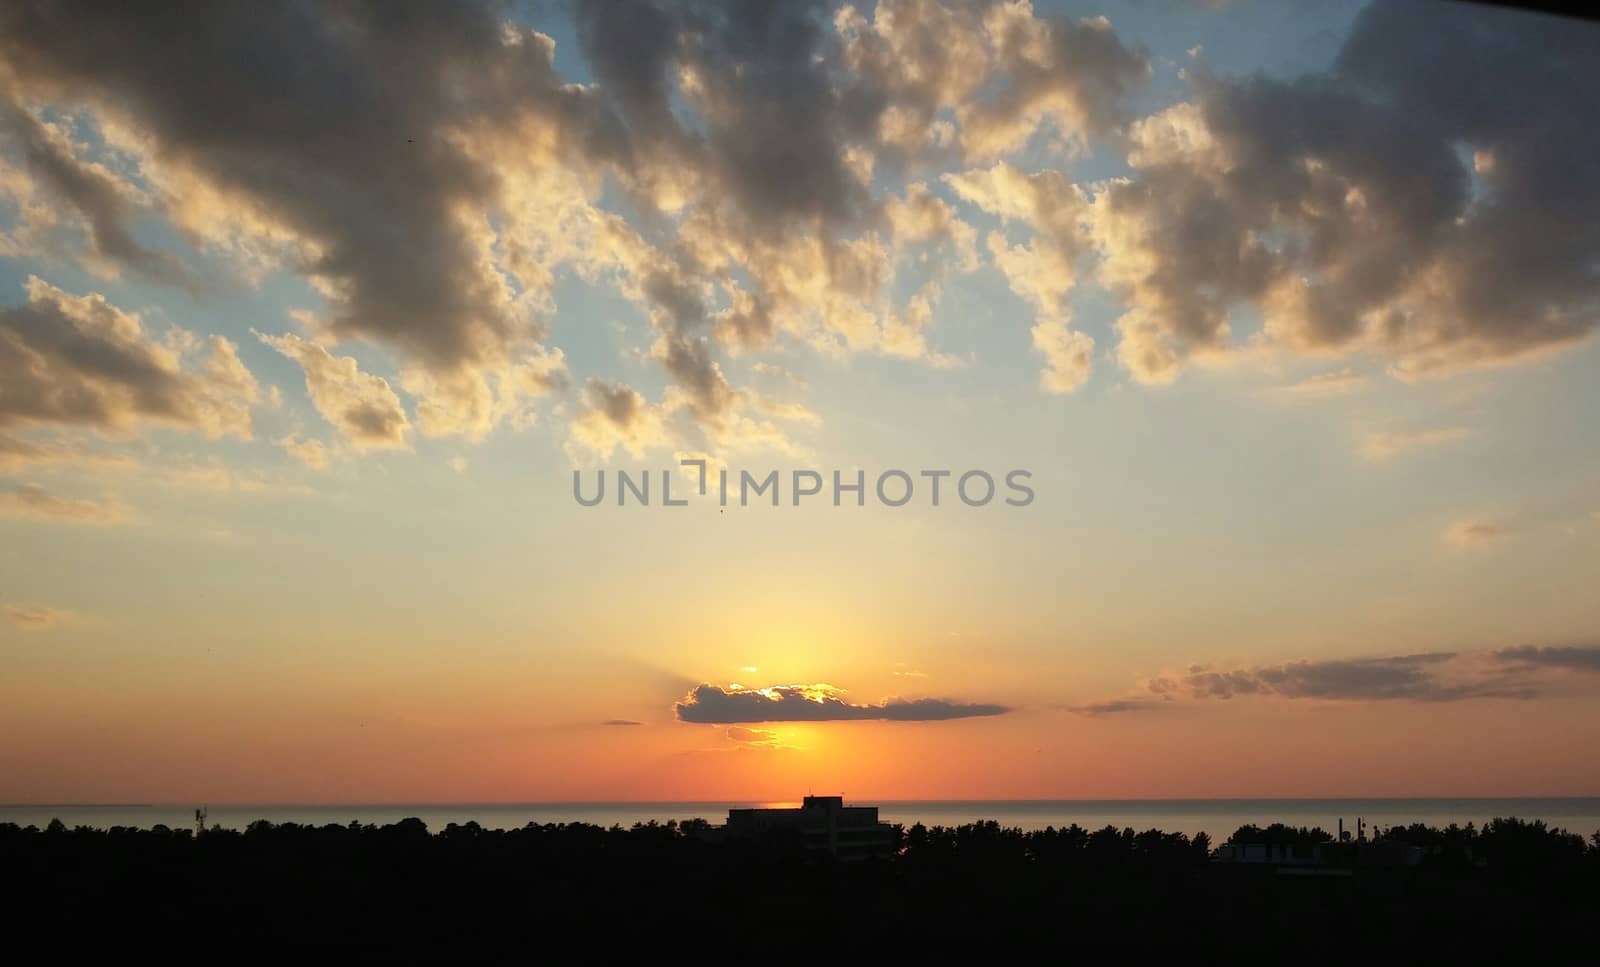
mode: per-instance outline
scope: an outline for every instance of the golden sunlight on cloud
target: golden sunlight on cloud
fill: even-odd
[[[290,333],[275,336],[257,332],[261,342],[301,365],[305,375],[307,391],[316,410],[359,450],[405,448],[410,424],[399,398],[382,377],[362,372],[354,358],[333,356],[326,348]]]
[[[332,454],[330,448],[320,441],[312,438],[301,438],[291,433],[277,439],[276,443],[292,457],[310,469],[319,470],[325,469],[329,466]]]
[[[234,343],[220,336],[201,337],[173,326],[158,339],[148,332],[140,315],[120,309],[100,294],[73,296],[31,275],[26,284],[27,303],[0,308],[0,428],[29,424],[73,425],[113,433],[126,432],[142,421],[192,429],[212,438],[231,436],[248,440],[252,435],[251,409],[261,398],[260,387],[238,357]]]
[[[984,244],[1015,294],[1035,307],[1035,323],[1031,332],[1033,348],[1046,359],[1040,385],[1050,394],[1069,394],[1088,380],[1095,341],[1088,335],[1070,328],[1068,297],[1075,283],[1075,263],[1087,248],[1087,202],[1085,192],[1055,171],[1026,174],[1004,161],[989,167],[943,177],[958,196],[1008,223],[1022,224],[1033,230],[1031,240],[1012,245],[1000,231],[989,233]]]

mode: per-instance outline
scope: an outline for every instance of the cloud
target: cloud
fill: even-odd
[[[1347,368],[1320,374],[1277,388],[1277,392],[1283,395],[1298,397],[1322,397],[1346,394],[1364,388],[1367,384],[1367,379],[1352,369]]]
[[[1500,540],[1509,535],[1510,531],[1503,526],[1492,522],[1468,520],[1452,524],[1444,533],[1444,541],[1457,546],[1467,546],[1485,544]]]
[[[251,408],[261,396],[255,379],[239,360],[234,343],[217,335],[202,339],[175,328],[162,341],[150,337],[139,315],[121,310],[97,294],[72,296],[31,275],[26,283],[27,303],[0,309],[0,428],[28,424],[71,425],[116,432],[146,421],[195,430],[209,437],[233,436],[246,439],[252,436]]]
[[[1414,450],[1437,447],[1466,440],[1472,436],[1472,430],[1462,427],[1446,427],[1412,431],[1372,433],[1366,438],[1361,449],[1362,456],[1369,461],[1381,461],[1397,454]]]
[[[56,463],[129,468],[135,464],[130,458],[116,454],[90,451],[77,445],[51,440],[24,439],[0,433],[0,472],[35,464]]]
[[[426,369],[412,368],[402,374],[402,386],[415,398],[419,431],[427,436],[460,435],[477,442],[503,424],[519,430],[533,425],[537,416],[531,402],[567,387],[566,359],[561,349],[540,347],[506,363],[483,367],[474,372],[440,375]]]
[[[757,361],[751,366],[753,373],[776,382],[793,385],[804,386],[807,382],[805,377],[790,370],[776,364],[764,361]]]
[[[843,6],[833,19],[843,44],[842,59],[858,79],[863,100],[877,107],[874,125],[880,149],[894,162],[958,154],[975,161],[992,158],[1021,146],[1042,129],[1061,142],[1075,147],[1115,126],[1122,118],[1124,94],[1147,79],[1150,65],[1143,52],[1125,47],[1103,18],[1038,17],[1030,3],[940,3],[933,0],[882,0],[874,5],[870,21],[856,6]]]
[[[1150,677],[1141,683],[1146,695],[1066,707],[1068,711],[1091,717],[1159,709],[1171,703],[1242,699],[1309,700],[1329,702],[1400,702],[1437,703],[1487,699],[1530,700],[1571,690],[1572,684],[1562,673],[1600,672],[1600,646],[1537,646],[1525,645],[1480,652],[1430,652],[1382,657],[1310,660],[1231,668],[1196,665]]]
[[[660,403],[653,403],[625,383],[589,378],[579,411],[569,426],[567,451],[575,460],[606,459],[619,448],[636,458],[655,448],[702,455],[717,452],[767,449],[796,456],[804,453],[780,424],[816,424],[817,416],[803,405],[781,402],[752,391],[728,389],[726,399],[718,403],[715,413],[699,412],[692,397],[678,386],[667,386]]]
[[[613,231],[611,249],[628,295],[643,306],[660,336],[653,353],[688,396],[690,417],[715,429],[735,400],[702,334],[735,351],[768,347],[784,333],[831,356],[870,351],[949,367],[955,359],[932,348],[927,336],[947,264],[964,270],[975,266],[974,233],[925,183],[911,181],[901,198],[873,197],[873,171],[964,151],[979,157],[1003,148],[1043,125],[1075,145],[1113,126],[1124,90],[1148,73],[1142,54],[1127,50],[1103,22],[1035,17],[1031,6],[884,1],[869,20],[852,6],[839,8],[828,31],[822,2],[775,5],[630,3],[625,17],[610,3],[579,4],[580,45],[619,126],[606,164],[641,205],[676,227],[656,245]],[[1062,362],[1058,386],[1081,381],[1082,340],[1052,337],[1040,346]],[[900,307],[889,304],[898,266],[910,262],[929,277]]]
[[[584,397],[585,407],[573,421],[570,430],[570,438],[579,448],[603,459],[609,457],[619,447],[635,457],[642,455],[648,448],[669,446],[672,438],[666,425],[667,414],[660,408],[653,406],[637,391],[623,384],[591,377],[586,385]]]
[[[1145,53],[1124,46],[1104,16],[1076,20],[1036,17],[1029,1],[989,5],[983,12],[984,28],[993,46],[993,73],[984,79],[987,90],[957,110],[968,158],[993,158],[1024,146],[1042,127],[1052,131],[1072,149],[1080,148],[1088,135],[1106,133],[1122,120],[1123,94],[1147,80],[1152,69]]]
[[[1525,673],[1528,663],[1514,664],[1501,653],[1430,652],[1385,657],[1309,660],[1227,669],[1196,665],[1181,671],[1165,673],[1146,680],[1143,686],[1152,698],[1117,700],[1081,708],[1091,713],[1136,710],[1151,702],[1226,700],[1244,697],[1341,702],[1374,702],[1401,701],[1433,703],[1483,699],[1533,699],[1543,693],[1544,682]]]
[[[625,727],[640,726],[644,724],[638,721],[622,719],[610,719],[601,723],[606,726]]]
[[[5,98],[19,162],[0,179],[27,222],[63,199],[87,227],[83,258],[182,283],[190,272],[170,254],[142,247],[130,229],[134,214],[154,213],[202,253],[221,253],[252,280],[276,270],[302,275],[324,304],[301,315],[321,345],[365,339],[394,354],[421,434],[481,438],[498,425],[532,420],[527,400],[564,385],[564,363],[543,342],[560,271],[615,288],[645,311],[655,338],[647,353],[668,373],[677,395],[659,399],[723,448],[750,441],[790,448],[779,425],[751,418],[720,357],[770,347],[783,335],[835,357],[863,351],[952,367],[930,336],[946,272],[976,267],[975,233],[913,168],[958,158],[977,165],[1036,141],[1073,150],[1113,137],[1126,118],[1126,95],[1150,76],[1148,57],[1123,43],[1105,20],[1038,16],[1030,4],[881,0],[871,13],[818,0],[773,5],[676,2],[576,3],[572,12],[589,83],[566,83],[556,74],[553,39],[505,20],[511,10],[489,1],[395,11],[385,4],[223,3],[150,17],[111,7],[24,0],[0,11],[0,58],[10,67]],[[1063,393],[1084,381],[1092,345],[1057,316],[1041,317],[1033,341],[1047,361],[1046,388]],[[67,115],[119,161],[115,174],[38,118]],[[1023,247],[1007,263],[1042,286],[1054,253]],[[907,188],[887,198],[874,175],[881,167]],[[596,204],[613,193],[633,216],[628,221]],[[173,50],[170,36],[205,36],[206,44]],[[920,276],[910,300],[895,295],[911,272]]]
[[[305,275],[329,304],[320,322],[329,337],[374,339],[463,395],[452,402],[471,402],[487,391],[479,371],[507,366],[536,345],[551,278],[543,254],[558,244],[574,199],[582,201],[581,179],[562,163],[596,140],[604,117],[583,87],[563,84],[554,73],[550,38],[502,23],[497,5],[473,3],[417,7],[398,13],[385,4],[357,3],[336,12],[317,5],[225,3],[138,17],[119,7],[20,3],[0,13],[0,57],[12,70],[20,96],[81,112],[111,143],[131,154],[177,226],[201,244]],[[205,36],[205,44],[173,47],[170,37]]]
[[[86,499],[65,498],[53,495],[35,484],[18,484],[6,490],[0,490],[0,517],[24,518],[93,524],[116,523],[125,520],[125,514],[120,508]]]
[[[310,469],[319,470],[325,469],[329,466],[332,456],[330,448],[319,440],[308,438],[301,438],[293,434],[288,434],[275,441],[285,452]]]
[[[702,683],[674,706],[678,719],[685,722],[723,724],[795,721],[936,721],[1003,714],[1011,710],[1002,705],[962,703],[941,699],[890,699],[878,704],[853,704],[840,697],[841,691],[829,685],[779,685],[760,689],[724,688]]]
[[[354,358],[334,356],[324,347],[289,333],[274,336],[257,332],[260,341],[301,365],[305,374],[307,391],[316,410],[359,450],[399,449],[407,446],[406,435],[410,428],[410,422],[400,400],[384,378],[361,371]]]
[[[4,616],[7,621],[24,631],[41,631],[52,627],[69,618],[70,612],[46,607],[5,604],[0,606],[0,616]]]
[[[1191,361],[1240,349],[1229,322],[1242,307],[1263,319],[1254,343],[1318,357],[1366,351],[1406,380],[1558,350],[1586,337],[1597,320],[1599,238],[1584,213],[1600,206],[1600,188],[1579,161],[1600,149],[1581,92],[1594,77],[1594,39],[1539,18],[1463,5],[1436,12],[1378,3],[1362,11],[1331,70],[1299,78],[1218,78],[1191,64],[1186,100],[1134,121],[1129,100],[1152,76],[1149,55],[1120,38],[1106,19],[1045,16],[1026,1],[719,4],[647,0],[575,3],[572,15],[584,83],[562,80],[552,38],[507,20],[514,8],[491,2],[427,5],[396,14],[387,4],[225,3],[138,17],[122,7],[21,0],[0,10],[7,151],[0,186],[30,232],[57,208],[84,226],[83,259],[183,285],[191,270],[136,238],[132,223],[149,212],[203,255],[224,254],[243,275],[298,274],[322,299],[302,317],[318,347],[362,339],[391,355],[418,434],[483,438],[498,427],[531,424],[536,401],[567,386],[566,358],[545,343],[561,277],[613,288],[644,314],[650,334],[634,351],[661,367],[670,385],[648,395],[663,427],[600,421],[590,398],[577,448],[801,449],[782,422],[762,418],[727,360],[752,352],[805,347],[836,359],[863,352],[947,368],[960,360],[939,347],[939,322],[952,275],[989,262],[1034,310],[1030,338],[1044,392],[1069,394],[1087,382],[1098,347],[1070,318],[1072,287],[1090,275],[1122,301],[1114,357],[1142,383],[1170,383]],[[1130,174],[1085,185],[1030,165],[1094,149],[1125,154]],[[1487,61],[1509,65],[1494,84],[1457,96]],[[371,446],[401,445],[400,422],[362,431]],[[1318,396],[1358,385],[1331,375],[1294,392]],[[1002,223],[984,233],[961,217],[969,205]],[[207,43],[173,51],[170,36],[206,36]]]
[[[1501,649],[1493,654],[1501,661],[1521,666],[1584,671],[1600,671],[1600,646],[1518,646]]]
[[[160,469],[160,474],[170,486],[215,493],[297,495],[306,495],[314,492],[304,486],[287,484],[271,478],[259,471],[233,469],[220,463],[213,462],[170,466]]]
[[[1600,151],[1600,133],[1580,92],[1597,80],[1600,46],[1591,31],[1573,31],[1560,21],[1472,4],[1440,6],[1376,3],[1361,11],[1331,72],[1297,79],[1192,77],[1194,97],[1130,126],[1132,176],[1107,183],[1093,198],[1092,236],[1102,258],[1098,277],[1126,302],[1118,356],[1138,380],[1149,383],[1169,382],[1189,358],[1234,347],[1228,319],[1235,306],[1251,305],[1263,318],[1261,341],[1289,350],[1322,355],[1357,350],[1388,360],[1395,376],[1410,379],[1510,361],[1571,346],[1600,322],[1600,283],[1591,269],[1600,254],[1600,235],[1577,212],[1600,208],[1600,185],[1576,160]],[[1508,65],[1491,83],[1460,96],[1486,59]]]
[[[192,286],[194,282],[182,262],[172,253],[152,250],[141,245],[134,236],[133,219],[138,210],[136,189],[101,164],[81,160],[63,130],[43,122],[7,97],[7,91],[0,84],[0,144],[10,144],[17,150],[34,182],[56,201],[76,210],[84,226],[88,244],[87,263],[101,276],[115,278],[124,266],[156,282]]]
[[[1060,394],[1072,392],[1089,379],[1094,339],[1070,328],[1069,294],[1074,284],[1077,261],[1088,248],[1087,225],[1088,205],[1085,193],[1056,170],[1027,175],[1004,161],[987,168],[947,175],[943,178],[960,197],[1008,223],[1013,222],[1032,228],[1031,240],[1011,245],[1000,231],[989,234],[985,245],[1015,294],[1035,307],[1035,323],[1031,333],[1033,347],[1047,360],[1040,382],[1045,391]]]
[[[1439,652],[1381,658],[1298,662],[1233,671],[1192,670],[1180,679],[1178,688],[1196,698],[1231,698],[1237,695],[1272,695],[1293,699],[1449,701],[1475,697],[1524,697],[1523,691],[1501,689],[1494,683],[1451,683],[1440,680],[1439,671],[1458,657],[1453,653]]]
[[[885,212],[893,239],[899,245],[918,244],[950,247],[952,255],[963,269],[976,269],[979,263],[976,247],[976,230],[958,216],[951,205],[933,193],[927,184],[918,182],[908,186],[902,196],[888,199]]]
[[[1067,711],[1087,717],[1098,717],[1159,709],[1161,705],[1148,699],[1140,698],[1128,698],[1126,699],[1117,699],[1082,705],[1065,707]]]
[[[726,736],[732,741],[749,745],[757,745],[770,746],[776,744],[777,736],[775,732],[769,730],[753,729],[740,726],[732,726],[726,730]]]

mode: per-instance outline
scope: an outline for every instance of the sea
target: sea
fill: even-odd
[[[1245,824],[1265,825],[1276,822],[1335,831],[1341,821],[1351,831],[1359,819],[1370,828],[1423,823],[1432,826],[1482,824],[1497,817],[1535,820],[1588,837],[1600,830],[1600,798],[1460,798],[1274,799],[859,801],[846,798],[847,805],[878,805],[881,821],[906,825],[953,826],[987,820],[1027,830],[1076,825],[1092,830],[1108,826],[1195,834],[1203,832],[1219,842]],[[799,803],[745,802],[573,802],[559,803],[315,805],[268,804],[77,804],[0,805],[0,823],[44,827],[57,818],[69,827],[193,828],[196,808],[205,805],[207,826],[241,829],[258,820],[307,825],[387,824],[418,817],[433,831],[472,821],[485,828],[510,829],[532,824],[584,823],[609,827],[700,818],[719,825],[732,808],[793,806]]]

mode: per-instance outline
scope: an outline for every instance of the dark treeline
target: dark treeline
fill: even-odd
[[[1600,832],[1588,840],[1541,824],[1499,819],[1481,827],[1398,827],[1376,831],[1373,839],[1420,849],[1415,865],[1355,867],[1349,876],[1283,876],[1269,866],[1215,863],[1206,837],[1116,828],[1024,831],[990,823],[900,830],[894,856],[848,864],[817,861],[793,840],[716,841],[703,821],[606,828],[587,825],[533,825],[505,832],[453,824],[434,834],[415,819],[391,825],[304,826],[258,822],[241,831],[214,828],[197,837],[190,830],[0,827],[0,907],[15,939],[37,930],[61,956],[87,945],[162,950],[190,947],[237,956],[270,948],[312,955],[413,956],[503,948],[532,955],[570,949],[582,954],[556,961],[605,959],[643,949],[700,957],[845,958],[857,953],[947,959],[993,956],[1012,950],[1200,948],[1317,955],[1379,944],[1402,944],[1442,955],[1563,948],[1592,954],[1600,933]],[[1239,829],[1230,842],[1308,846],[1334,839],[1322,830],[1276,826]]]

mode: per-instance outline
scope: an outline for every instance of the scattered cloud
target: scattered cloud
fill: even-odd
[[[1161,703],[1145,698],[1124,698],[1105,701],[1083,705],[1065,707],[1067,711],[1087,717],[1098,717],[1151,710],[1161,708]]]
[[[1227,699],[1242,695],[1267,695],[1293,699],[1451,701],[1479,697],[1526,698],[1533,694],[1524,686],[1507,684],[1500,675],[1457,680],[1445,674],[1459,670],[1456,653],[1437,652],[1381,658],[1303,661],[1244,669],[1215,671],[1201,667],[1192,668],[1178,677],[1153,680],[1149,689],[1160,696],[1183,694],[1196,699]]]
[[[1600,239],[1574,212],[1600,207],[1600,184],[1570,160],[1600,151],[1600,135],[1574,78],[1595,78],[1593,39],[1557,20],[1473,4],[1444,6],[1376,3],[1360,12],[1330,72],[1293,79],[1189,73],[1193,97],[1129,125],[1130,177],[1109,182],[1093,196],[1090,234],[1099,257],[1097,277],[1124,301],[1118,358],[1143,383],[1169,383],[1189,359],[1236,349],[1229,321],[1235,307],[1252,306],[1263,319],[1261,342],[1314,356],[1360,351],[1389,362],[1391,374],[1409,380],[1523,359],[1573,346],[1597,326],[1595,265]],[[1459,83],[1489,57],[1511,66],[1474,97],[1461,97]],[[1491,164],[1462,157],[1488,150]]]
[[[641,726],[644,724],[639,721],[623,719],[610,719],[601,723],[606,726],[626,727]]]
[[[978,267],[976,233],[930,183],[908,178],[901,196],[879,191],[874,175],[958,162],[975,167],[1039,142],[1068,155],[1119,136],[1131,94],[1151,77],[1148,55],[1121,39],[1106,19],[1042,16],[1029,4],[879,0],[870,11],[819,2],[715,5],[639,1],[621,16],[613,5],[585,0],[571,8],[589,83],[567,83],[557,74],[552,37],[507,21],[500,3],[460,3],[395,18],[364,4],[332,14],[290,7],[210,8],[147,19],[111,7],[56,17],[46,4],[11,5],[0,18],[0,57],[9,67],[4,130],[19,145],[11,194],[60,200],[86,227],[82,258],[177,284],[194,274],[183,258],[139,245],[130,227],[135,213],[161,216],[200,252],[223,255],[251,280],[277,270],[303,276],[325,303],[302,319],[319,344],[364,339],[395,355],[422,434],[481,437],[497,424],[530,418],[521,401],[565,383],[544,342],[559,270],[611,285],[645,312],[656,341],[648,348],[682,398],[682,413],[724,443],[772,430],[747,426],[718,357],[771,347],[784,335],[834,357],[861,352],[953,365],[927,338],[946,275]],[[1059,315],[1042,311],[1033,342],[1047,360],[1046,389],[1065,392],[1084,381],[1091,345]],[[68,114],[121,159],[126,176],[112,171],[20,104]],[[1007,255],[1022,284],[1040,286],[1057,261],[1041,246]],[[892,295],[902,266],[924,274],[915,295],[897,305]],[[639,216],[631,223],[595,204],[604,185]],[[173,52],[166,40],[179,32],[209,38],[203,50]],[[288,62],[319,65],[308,71],[259,70]]]
[[[553,37],[510,21],[498,2],[433,5],[402,18],[362,3],[334,14],[274,3],[242,15],[227,4],[147,18],[111,5],[57,17],[48,3],[10,3],[0,15],[0,135],[7,147],[1,188],[29,233],[71,220],[87,267],[190,286],[192,257],[145,245],[132,225],[148,215],[253,281],[275,271],[303,277],[323,303],[298,315],[311,341],[265,340],[328,378],[346,361],[321,348],[359,339],[392,356],[419,433],[481,439],[497,427],[531,424],[534,400],[567,387],[566,357],[545,343],[561,273],[613,288],[642,312],[650,334],[632,351],[660,366],[669,383],[625,424],[588,389],[571,438],[579,449],[798,447],[723,366],[728,358],[794,344],[834,358],[867,352],[945,368],[961,361],[934,345],[939,306],[956,275],[991,265],[1033,310],[1031,337],[1043,392],[1069,394],[1086,383],[1099,348],[1071,319],[1071,290],[1094,278],[1122,302],[1112,355],[1141,383],[1170,383],[1189,362],[1241,351],[1229,317],[1248,306],[1264,321],[1257,343],[1315,358],[1366,352],[1403,380],[1507,362],[1573,345],[1594,330],[1596,237],[1579,213],[1600,206],[1600,187],[1570,160],[1600,151],[1581,93],[1594,68],[1588,39],[1547,20],[1467,4],[1440,10],[1377,3],[1360,12],[1330,71],[1292,78],[1185,71],[1186,99],[1142,118],[1129,112],[1153,74],[1150,56],[1101,17],[1052,16],[1028,2],[711,4],[640,1],[619,16],[613,4],[584,0],[571,7],[584,84],[558,75]],[[51,346],[53,393],[0,391],[0,425],[24,419],[97,424],[151,419],[246,437],[256,388],[225,342],[191,365],[90,372],[72,346]],[[402,447],[413,424],[388,381],[353,369],[323,387],[318,409],[362,448]],[[1130,175],[1087,184],[1036,163],[1105,148],[1127,158]],[[1292,396],[1349,392],[1361,381],[1348,369],[1282,388]],[[1490,58],[1509,67],[1479,97],[1460,98],[1453,83]],[[0,387],[21,373],[6,340],[0,342]],[[172,51],[170,36],[206,36],[204,49]],[[988,231],[964,219],[969,209],[1001,224]],[[82,313],[60,300],[25,312]],[[631,217],[599,207],[611,195]]]
[[[653,406],[637,391],[623,384],[590,377],[584,392],[585,408],[573,421],[570,430],[570,439],[579,451],[591,453],[603,460],[620,448],[636,458],[651,448],[669,445],[672,438],[666,425],[666,415],[661,408]]]
[[[361,371],[354,357],[335,357],[325,348],[291,333],[275,335],[256,333],[261,342],[301,365],[305,374],[307,391],[314,407],[328,422],[342,433],[358,451],[406,448],[410,422],[398,397],[384,378]]]
[[[1362,456],[1369,461],[1380,461],[1401,453],[1442,446],[1463,441],[1472,436],[1472,430],[1462,427],[1446,427],[1402,432],[1382,432],[1370,434],[1365,440],[1361,449]]]
[[[726,730],[726,737],[735,742],[751,745],[774,746],[777,742],[777,734],[770,730],[755,729],[739,726],[732,726]]]
[[[66,464],[112,468],[128,468],[134,465],[133,459],[120,454],[88,450],[78,445],[54,440],[25,439],[0,433],[0,471],[8,471],[35,464]]]
[[[567,451],[578,463],[592,458],[604,460],[619,449],[636,458],[652,450],[665,449],[702,458],[714,452],[769,450],[793,456],[805,456],[805,450],[794,443],[781,424],[815,424],[817,416],[802,405],[781,403],[749,391],[728,389],[725,400],[720,395],[715,414],[697,413],[697,402],[676,386],[667,386],[661,403],[653,403],[627,384],[592,378],[587,382],[580,411],[570,424]],[[712,458],[708,466],[721,462]]]
[[[1302,398],[1319,398],[1346,394],[1358,391],[1366,387],[1367,379],[1353,369],[1346,368],[1305,378],[1297,382],[1278,387],[1277,391],[1280,395]]]
[[[963,703],[942,699],[891,699],[875,704],[853,704],[842,698],[843,691],[829,685],[781,685],[758,689],[731,687],[726,689],[702,683],[674,706],[678,720],[686,722],[721,724],[797,721],[933,721],[999,715],[1011,711],[1006,706],[992,704]]]
[[[314,492],[307,487],[277,480],[258,470],[235,469],[218,462],[209,463],[177,464],[151,470],[173,487],[217,493],[251,494],[304,495]]]
[[[246,268],[268,267],[303,274],[327,301],[318,325],[332,339],[365,338],[386,346],[449,388],[435,402],[469,409],[494,388],[481,374],[502,369],[536,346],[556,255],[573,197],[582,198],[581,180],[555,157],[603,141],[607,114],[581,86],[563,84],[553,70],[550,38],[501,23],[496,5],[468,3],[392,17],[380,6],[357,5],[338,14],[289,6],[245,11],[230,4],[135,18],[116,8],[80,9],[68,17],[40,4],[8,5],[0,20],[0,49],[18,98],[74,112],[130,156],[172,223],[201,245],[235,257]],[[35,154],[25,160],[37,178],[71,160]],[[166,40],[177,34],[207,37],[192,49],[173,48]],[[261,72],[262,65],[316,64],[315,68]]]
[[[332,459],[332,451],[326,444],[313,438],[303,438],[293,434],[288,434],[274,441],[289,455],[310,469],[319,470],[327,469]]]
[[[1563,673],[1600,673],[1600,646],[1519,646],[1481,652],[1428,652],[1395,656],[1309,660],[1231,668],[1196,665],[1147,678],[1141,686],[1146,694],[1066,707],[1069,712],[1092,717],[1158,709],[1170,703],[1244,699],[1307,700],[1330,702],[1400,702],[1437,703],[1487,699],[1530,700],[1562,692]]]
[[[147,332],[140,315],[117,308],[98,293],[75,297],[31,275],[25,286],[27,302],[0,308],[0,429],[25,424],[71,425],[111,432],[124,431],[143,421],[196,430],[211,438],[227,436],[249,439],[252,433],[251,407],[262,397],[256,380],[240,361],[234,344],[221,336],[202,338],[176,327],[159,340]]]
[[[11,604],[0,604],[0,615],[13,625],[25,631],[41,631],[52,627],[68,619],[71,615],[67,611],[46,607]]]
[[[1600,672],[1600,646],[1517,646],[1503,649],[1495,653],[1495,657],[1502,661],[1522,666]]]
[[[1088,248],[1087,227],[1088,203],[1086,193],[1057,170],[1027,174],[1003,161],[990,167],[945,176],[945,181],[963,199],[1007,222],[1027,226],[1032,232],[1032,239],[1012,245],[1000,231],[987,236],[986,246],[996,266],[1003,272],[1014,294],[1035,307],[1035,324],[1031,333],[1033,346],[1047,361],[1040,383],[1050,393],[1070,393],[1088,380],[1095,341],[1085,333],[1071,329],[1068,296],[1074,284],[1076,263]]]
[[[126,519],[125,513],[116,506],[91,500],[56,496],[33,484],[18,484],[0,491],[0,517],[25,518],[95,524],[117,523]]]
[[[1492,522],[1470,520],[1454,523],[1445,531],[1444,540],[1448,543],[1458,546],[1468,546],[1485,544],[1497,541],[1507,536],[1511,532],[1503,526]]]
[[[47,123],[0,92],[0,143],[12,146],[23,159],[30,189],[37,188],[55,204],[48,222],[58,222],[66,210],[76,214],[86,241],[85,264],[98,276],[115,279],[125,267],[155,282],[192,287],[195,283],[185,265],[175,254],[144,247],[135,237],[133,219],[144,207],[139,190],[101,163],[80,159],[66,131],[59,125]],[[47,239],[31,237],[26,240],[35,245],[49,244]]]
[[[779,365],[763,361],[756,361],[752,366],[752,371],[757,375],[776,382],[803,386],[808,382],[804,377]]]

